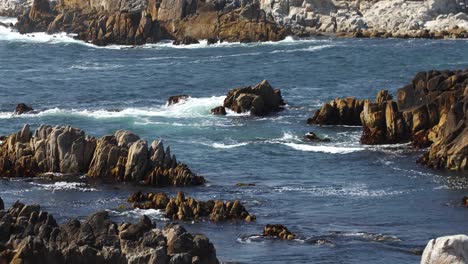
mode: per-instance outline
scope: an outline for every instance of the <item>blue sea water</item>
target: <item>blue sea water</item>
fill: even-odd
[[[468,210],[461,205],[461,198],[468,193],[467,174],[432,170],[414,163],[423,152],[414,150],[409,145],[383,146],[364,146],[359,144],[360,127],[309,126],[306,121],[322,103],[337,97],[354,96],[361,98],[374,98],[378,89],[389,89],[393,94],[418,72],[434,69],[459,69],[468,67],[468,41],[462,40],[345,39],[322,38],[251,44],[225,43],[209,46],[203,44],[175,47],[168,43],[131,47],[96,47],[73,39],[63,34],[50,36],[42,33],[21,35],[0,26],[0,135],[12,134],[27,123],[35,128],[41,124],[68,125],[81,128],[93,137],[111,134],[118,129],[131,130],[147,140],[162,139],[177,157],[208,180],[206,186],[187,188],[144,188],[145,191],[176,193],[179,189],[198,199],[240,199],[257,218],[255,223],[233,222],[217,224],[204,221],[182,223],[189,231],[206,233],[215,246],[221,261],[243,263],[418,263],[421,257],[413,252],[423,249],[428,240],[437,236],[465,233],[468,227]],[[128,184],[98,185],[90,182],[2,179],[0,183],[0,196],[8,206],[15,201],[40,204],[61,222],[73,217],[81,219],[98,210],[109,210],[116,221],[135,220],[146,213],[162,227],[167,221],[158,210],[132,210],[126,200],[130,194],[141,188]],[[235,87],[255,84],[266,78],[276,88],[280,88],[287,105],[285,110],[267,117],[253,117],[231,113],[226,116],[211,116],[210,109],[221,104],[227,91]],[[301,238],[293,241],[279,241],[257,237],[265,224],[282,223]],[[21,102],[31,104],[39,113],[12,116],[15,105]],[[309,130],[332,140],[325,143],[312,143],[301,140]],[[191,95],[190,99],[181,104],[165,106],[167,97],[181,93]],[[236,187],[238,182],[255,183],[255,187]],[[314,243],[320,237],[332,242],[325,244]]]

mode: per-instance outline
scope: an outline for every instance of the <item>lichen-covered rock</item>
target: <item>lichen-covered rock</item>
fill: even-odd
[[[79,262],[94,263],[158,263],[162,264],[171,263],[178,258],[175,254],[186,254],[190,259],[197,258],[199,263],[214,264],[219,263],[214,246],[205,235],[198,234],[194,235],[189,233],[182,227],[178,225],[167,225],[163,230],[157,229],[150,219],[146,215],[137,223],[126,223],[118,224],[111,221],[108,212],[102,211],[92,215],[82,222],[76,219],[72,219],[62,225],[58,225],[52,215],[40,210],[40,205],[30,206],[17,202],[0,217],[0,258],[7,263],[75,263]]]
[[[165,210],[165,216],[170,219],[175,220],[188,220],[204,218],[209,218],[211,221],[216,222],[231,220],[236,220],[255,221],[255,215],[250,215],[242,204],[238,201],[230,201],[226,202],[209,200],[210,201],[199,201],[191,197],[185,197],[184,192],[178,192],[177,196],[169,198],[165,193],[147,193],[135,192],[128,200],[134,208],[151,209],[149,208]]]
[[[29,125],[25,125],[23,129],[17,133],[9,136],[0,144],[0,175],[10,177],[33,177],[40,173],[55,172],[76,174],[81,172],[89,177],[113,181],[126,181],[144,183],[148,185],[161,186],[172,185],[176,186],[199,185],[204,183],[204,178],[193,173],[185,164],[177,162],[176,155],[171,155],[169,147],[165,150],[162,142],[155,141],[149,148],[146,142],[133,133],[126,131],[118,131],[113,135],[104,136],[99,139],[87,136],[79,129],[68,127],[54,127],[42,125],[35,131],[34,136],[30,131]]]
[[[262,235],[266,237],[273,237],[282,239],[287,240],[291,240],[296,239],[297,235],[291,232],[284,226],[280,224],[267,224],[264,228],[263,233]]]
[[[264,79],[262,82],[254,86],[250,86],[242,88],[237,88],[229,91],[224,101],[224,105],[223,106],[232,110],[237,113],[241,113],[248,112],[252,115],[262,116],[282,109],[285,104],[283,100],[279,89],[273,89],[269,83]]]

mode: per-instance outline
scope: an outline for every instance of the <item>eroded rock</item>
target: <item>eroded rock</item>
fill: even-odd
[[[287,240],[292,240],[296,238],[298,236],[293,233],[289,231],[286,227],[280,224],[267,224],[264,228],[263,233],[262,235],[266,237],[273,237],[282,239]]]

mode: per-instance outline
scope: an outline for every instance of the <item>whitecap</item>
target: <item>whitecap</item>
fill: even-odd
[[[312,52],[330,48],[337,46],[335,45],[330,45],[326,44],[328,45],[310,46],[306,48],[294,49],[290,49],[276,50],[269,53],[284,53],[303,52]]]
[[[213,143],[211,146],[215,148],[222,149],[228,149],[235,148],[248,145],[250,143],[248,142],[242,142],[244,143],[231,144],[217,143]]]
[[[294,143],[280,143],[282,144],[290,147],[296,150],[311,152],[318,152],[336,154],[348,154],[353,152],[365,150],[365,148],[353,147],[339,147],[335,146],[317,145],[300,144]]]
[[[294,192],[305,193],[314,195],[318,197],[329,197],[333,196],[340,197],[379,197],[399,195],[405,192],[398,190],[369,189],[366,184],[354,184],[345,187],[339,186],[340,187],[330,186],[321,187],[313,186],[308,187],[300,186],[291,186],[275,187],[273,190],[280,193],[289,192]]]
[[[141,217],[145,215],[152,219],[164,221],[169,219],[165,218],[165,214],[162,210],[156,209],[144,209],[136,208],[128,211],[120,211],[106,210],[109,212],[113,215],[123,217],[136,219],[140,219]]]
[[[59,181],[61,182],[56,182],[52,184],[36,183],[38,182],[31,182],[31,185],[35,186],[40,189],[52,191],[53,192],[58,191],[62,191],[75,190],[85,192],[97,191],[97,189],[89,187],[88,186],[87,184],[79,182],[67,182]]]

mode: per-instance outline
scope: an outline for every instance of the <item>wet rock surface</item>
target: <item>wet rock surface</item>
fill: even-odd
[[[177,263],[182,254],[188,259],[188,263],[199,263],[214,264],[219,263],[216,256],[216,251],[213,245],[205,235],[188,233],[182,226],[171,224],[162,229],[157,229],[150,219],[146,215],[137,223],[126,223],[118,224],[111,221],[108,212],[104,211],[95,213],[83,221],[72,219],[62,225],[58,225],[53,216],[42,210],[39,205],[25,205],[17,201],[9,210],[0,209],[0,258],[8,263]]]
[[[189,98],[189,96],[184,94],[180,94],[182,95],[177,95],[169,97],[166,104],[169,106],[175,104],[179,103]]]
[[[125,181],[157,186],[166,186],[171,185],[176,186],[199,185],[204,183],[204,178],[193,173],[185,164],[178,162],[175,155],[171,155],[169,146],[165,150],[162,142],[154,141],[150,146],[136,135],[128,131],[118,131],[113,135],[104,136],[99,139],[85,135],[80,129],[69,127],[54,127],[42,125],[33,133],[30,129],[29,125],[25,125],[22,130],[17,133],[9,135],[0,145],[0,175],[8,177],[34,177],[41,173],[54,172],[70,174],[85,174],[91,178],[107,181]]]
[[[251,115],[260,116],[266,115],[270,113],[282,110],[285,104],[281,95],[281,91],[278,89],[274,89],[265,79],[257,85],[234,89],[228,92],[223,106],[237,113],[241,113],[250,112]]]
[[[30,106],[26,105],[28,104],[23,103],[19,103],[16,107],[15,110],[15,114],[20,115],[24,113],[27,113],[33,111],[35,110]]]
[[[183,192],[178,192],[177,197],[170,197],[164,193],[149,193],[135,192],[128,200],[134,208],[150,209],[157,209],[164,210],[167,218],[174,220],[188,220],[206,218],[214,222],[219,222],[231,220],[244,220],[248,222],[255,221],[256,217],[253,215],[249,214],[245,208],[238,200],[225,202],[218,200],[199,201],[191,197],[186,197]]]

